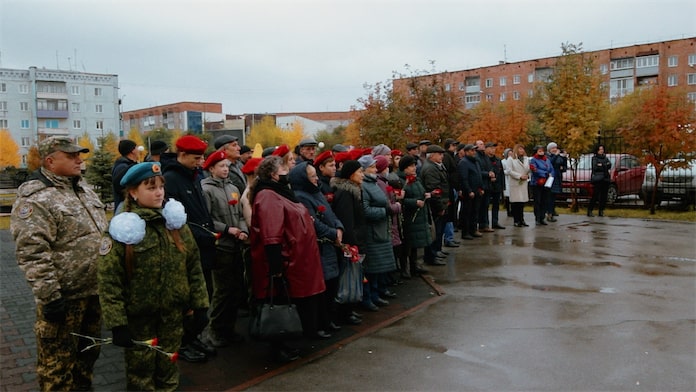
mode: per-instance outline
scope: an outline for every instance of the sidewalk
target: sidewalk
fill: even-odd
[[[181,390],[213,390],[244,389],[275,375],[301,366],[306,363],[336,350],[352,341],[401,319],[410,313],[439,298],[440,290],[426,279],[415,278],[391,289],[398,294],[398,299],[390,300],[391,304],[377,312],[360,312],[365,316],[360,326],[345,326],[330,339],[318,341],[299,341],[295,343],[302,351],[300,360],[281,366],[269,360],[267,344],[247,340],[240,344],[218,350],[218,355],[205,363],[193,364],[180,361]],[[32,391],[38,389],[35,371],[36,350],[33,329],[35,307],[31,291],[16,263],[14,255],[14,244],[8,230],[0,230],[0,392]],[[95,391],[117,391],[125,389],[125,373],[122,349],[111,345],[102,346],[101,354],[96,364],[93,385]],[[244,317],[239,320],[237,331],[246,335],[248,318]],[[101,336],[110,336],[110,332],[104,330]]]

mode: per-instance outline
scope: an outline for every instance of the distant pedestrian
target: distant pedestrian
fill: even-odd
[[[557,221],[554,217],[558,215],[555,209],[555,203],[557,195],[561,194],[563,190],[562,187],[563,175],[567,170],[567,157],[564,151],[559,149],[558,145],[554,142],[552,142],[547,145],[547,155],[553,167],[555,176],[551,189],[551,193],[552,193],[547,211],[547,221],[553,222]]]
[[[29,177],[18,189],[12,212],[10,229],[16,244],[16,259],[32,289],[37,307],[34,330],[36,334],[38,383],[41,390],[91,390],[94,364],[100,353],[98,348],[82,351],[90,342],[72,336],[71,331],[96,338],[101,334],[101,310],[97,293],[97,257],[103,250],[102,236],[107,226],[104,205],[81,177],[82,154],[90,151],[73,143],[72,138],[55,136],[44,140],[38,145],[42,166]]]
[[[599,202],[599,216],[603,217],[608,195],[608,191],[611,180],[610,171],[611,167],[611,163],[605,153],[605,148],[603,145],[599,145],[595,151],[595,153],[592,158],[591,173],[591,181],[593,188],[592,196],[588,207],[587,216],[589,217],[593,217],[593,209]]]
[[[511,179],[508,185],[510,196],[511,209],[515,227],[524,227],[528,226],[524,219],[524,204],[529,201],[529,178],[531,173],[529,159],[526,155],[525,148],[520,144],[516,144],[513,149],[513,155],[507,158],[506,166],[509,168],[509,175]]]

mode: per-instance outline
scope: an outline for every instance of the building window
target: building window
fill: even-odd
[[[94,89],[94,95],[97,96],[102,96],[102,88],[97,88],[99,87],[95,88]]]
[[[80,103],[71,103],[71,108],[72,112],[80,112]]]
[[[0,83],[0,93],[5,93],[7,89],[6,84],[7,83]]]
[[[0,129],[8,129],[8,120],[6,119],[0,119]]]
[[[59,120],[54,119],[50,119],[45,121],[45,127],[48,128],[55,129],[59,128]]]
[[[73,129],[81,129],[81,120],[73,120]]]
[[[672,74],[667,77],[667,85],[670,86],[677,86],[677,82],[678,78],[677,75],[673,74]]]
[[[29,137],[21,137],[21,145],[24,147],[30,146],[31,144],[31,138]]]
[[[677,67],[678,65],[678,56],[674,55],[668,57],[668,67]]]
[[[480,102],[481,98],[479,94],[467,94],[465,98],[465,103],[469,104],[478,103]]]
[[[659,66],[659,57],[658,55],[654,55],[652,56],[648,56],[640,57],[636,58],[636,68],[640,68],[653,67]]]
[[[7,101],[0,101],[0,111],[7,111]]]
[[[518,91],[514,91],[513,94],[513,99],[516,100],[520,100],[520,93]]]
[[[487,78],[485,82],[485,87],[488,88],[492,87],[493,85],[493,79],[491,78]]]
[[[502,102],[506,101],[506,93],[501,93],[500,96],[500,102]]]
[[[603,74],[603,75],[608,73],[608,65],[606,64],[601,64],[600,67],[600,73]]]
[[[29,129],[30,125],[30,121],[25,119],[20,121],[20,128],[23,129]]]
[[[459,82],[458,87],[459,91],[464,91],[465,89],[465,83],[463,82]]]
[[[613,70],[628,69],[633,68],[633,58],[624,58],[626,59],[622,59],[612,60],[610,64],[610,68],[613,72]]]
[[[696,83],[696,73],[690,73],[692,74],[687,74],[687,84],[690,85],[695,85]]]
[[[696,103],[696,92],[691,92],[687,93],[687,98],[692,102]]]
[[[476,87],[480,86],[480,81],[479,77],[470,77],[472,78],[467,78],[465,79],[465,83],[467,87]]]
[[[95,112],[98,113],[103,113],[103,105],[99,104],[98,104],[96,105],[95,106]]]
[[[488,102],[492,102],[493,98],[493,94],[487,94],[486,97],[486,101]]]
[[[534,73],[529,73],[528,76],[528,83],[533,83],[534,81]]]
[[[445,91],[449,92],[450,90],[451,92],[451,85],[450,83],[446,83],[445,86]]]
[[[71,95],[80,95],[80,86],[71,86]]]
[[[29,111],[29,103],[27,102],[20,102],[20,111]]]
[[[22,94],[28,94],[29,92],[29,88],[28,84],[20,84],[19,87],[19,93]]]
[[[521,83],[521,79],[520,75],[513,75],[513,84],[519,84]]]
[[[99,130],[103,130],[103,121],[97,121],[96,124],[96,129]]]
[[[499,80],[499,85],[502,86],[506,86],[506,77],[500,77]]]
[[[696,65],[696,54],[690,54],[688,57],[688,65]],[[0,91],[2,91],[1,88]]]

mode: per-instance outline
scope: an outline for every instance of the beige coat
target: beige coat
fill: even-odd
[[[506,165],[508,168],[508,174],[510,178],[509,184],[510,202],[525,202],[529,201],[528,188],[528,180],[522,179],[520,178],[525,175],[529,177],[531,173],[529,163],[529,158],[525,156],[521,161],[517,158],[510,157],[506,159]]]

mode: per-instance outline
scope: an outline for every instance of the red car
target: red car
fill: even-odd
[[[629,154],[606,154],[612,165],[610,170],[611,180],[611,184],[609,188],[607,199],[607,204],[613,204],[617,198],[628,195],[637,195],[642,198],[641,188],[644,176],[646,170],[646,166],[640,164],[639,160],[634,156]],[[575,190],[578,199],[588,199],[592,197],[593,187],[590,181],[591,173],[591,163],[593,154],[585,154],[580,157],[577,168]],[[570,170],[564,173],[562,187],[563,193],[558,195],[558,199],[570,199],[573,186],[572,173]]]

